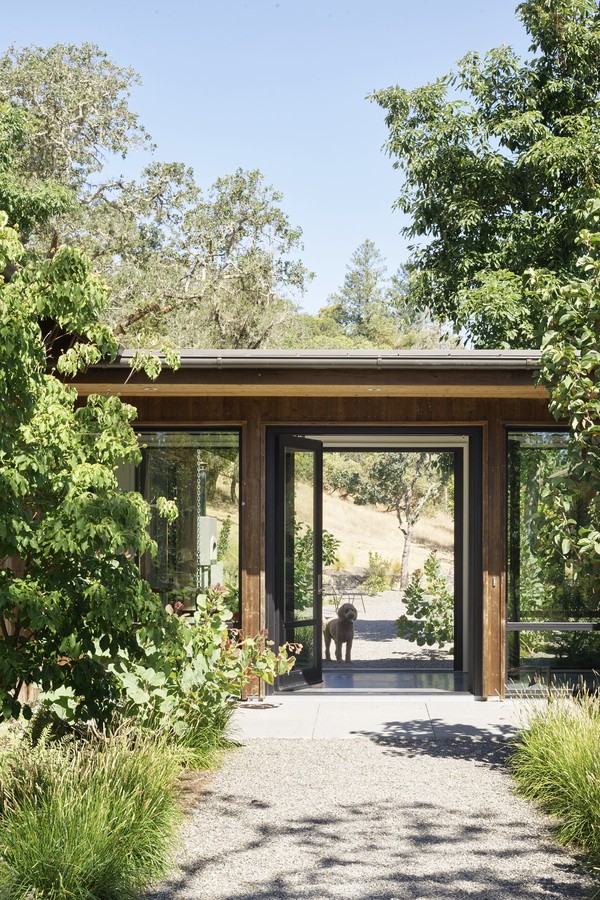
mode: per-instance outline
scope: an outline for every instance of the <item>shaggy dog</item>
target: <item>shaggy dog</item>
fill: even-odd
[[[333,619],[329,620],[325,623],[324,632],[326,656],[327,661],[331,659],[330,650],[331,641],[334,640],[336,659],[338,662],[342,662],[342,644],[346,644],[345,662],[351,662],[351,650],[354,634],[354,623],[357,618],[357,611],[355,607],[352,603],[347,602],[341,605],[337,611],[337,619]]]

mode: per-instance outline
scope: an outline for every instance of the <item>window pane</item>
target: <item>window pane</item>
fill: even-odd
[[[303,625],[305,626],[286,627],[285,632],[285,638],[286,642],[294,644],[301,644],[302,647],[296,659],[296,669],[311,668],[315,665],[315,653],[314,626],[310,625]]]
[[[551,486],[559,480],[566,464],[565,453],[568,437],[564,432],[539,432],[510,432],[508,443],[508,547],[509,551],[508,564],[507,619],[511,622],[593,622],[598,620],[600,613],[598,596],[594,597],[589,585],[575,580],[570,566],[565,561],[555,541],[555,534],[564,514],[559,505],[557,491]],[[581,504],[580,516],[583,524],[586,512],[585,504]]]
[[[229,589],[232,608],[238,609],[239,579],[239,434],[230,432],[209,432],[199,433],[157,431],[138,434],[142,452],[142,463],[138,470],[138,488],[148,502],[153,503],[157,497],[163,496],[177,503],[179,515],[172,524],[153,514],[150,531],[159,549],[154,561],[148,553],[141,562],[142,573],[166,603],[182,602],[187,609],[194,609],[196,594],[215,584],[223,584]]]
[[[516,631],[508,633],[508,646],[507,687],[531,688],[535,685],[566,685],[573,686],[582,680],[591,687],[595,678],[597,684],[600,667],[600,631]]]
[[[313,452],[286,448],[285,455],[286,479],[286,499],[284,513],[285,541],[284,574],[285,595],[284,600],[284,617],[286,622],[312,620],[314,613],[313,605],[314,593],[314,535],[313,531],[314,511],[314,501],[315,461]]]

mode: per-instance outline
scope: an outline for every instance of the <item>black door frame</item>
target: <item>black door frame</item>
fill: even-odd
[[[277,686],[280,691],[322,682],[322,488],[322,442],[292,435],[277,435],[275,530],[275,556],[274,560],[275,594],[281,601],[277,606],[278,632],[281,636],[278,645],[287,642],[296,642],[296,629],[311,628],[313,634],[312,649],[313,665],[306,667],[297,662],[292,672],[279,678]],[[294,571],[285,566],[286,559],[294,558],[295,534],[291,534],[285,525],[290,515],[295,519],[295,505],[290,511],[290,489],[294,488],[295,464],[290,472],[288,450],[314,453],[315,464],[313,486],[313,542],[312,617],[305,619],[296,619],[294,605],[292,618],[287,619],[285,598],[295,592]]]
[[[460,514],[468,514],[468,565],[466,575],[468,587],[468,601],[467,606],[469,645],[467,665],[469,691],[477,696],[483,695],[483,621],[482,466],[483,426],[359,426],[322,423],[308,425],[266,426],[266,533],[265,537],[266,619],[268,630],[277,647],[286,641],[277,601],[278,571],[277,559],[278,537],[277,493],[278,447],[281,437],[290,436],[309,439],[323,433],[342,436],[424,437],[423,446],[411,446],[411,450],[433,450],[455,452],[455,472],[458,476],[455,498],[459,498]],[[457,447],[427,446],[427,437],[441,437],[445,435],[466,437],[468,441],[468,509],[462,511],[463,489],[462,479],[463,467],[458,461],[462,456]],[[465,663],[461,627],[455,646],[455,667]],[[462,552],[463,529],[458,536],[455,526],[455,553]],[[388,446],[382,448],[372,447],[372,452],[395,449]],[[462,592],[465,587],[462,583],[455,588]],[[350,443],[345,449],[352,450]]]

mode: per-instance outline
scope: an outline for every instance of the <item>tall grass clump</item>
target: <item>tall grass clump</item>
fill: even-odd
[[[546,707],[532,711],[527,726],[521,733],[511,760],[512,768],[519,792],[524,796],[540,804],[547,813],[555,819],[557,836],[560,841],[580,848],[587,854],[590,864],[600,872],[600,699],[584,693],[575,700],[565,696],[552,699]]]
[[[8,900],[133,900],[152,882],[167,874],[180,815],[177,784],[179,772],[165,746],[130,733],[95,742],[42,740],[36,747],[24,740],[18,752],[4,757],[1,765],[3,780],[0,802],[0,899]]]

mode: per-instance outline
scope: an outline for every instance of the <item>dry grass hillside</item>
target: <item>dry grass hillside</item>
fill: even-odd
[[[323,527],[335,535],[340,542],[338,553],[339,569],[367,568],[369,553],[377,552],[383,558],[400,562],[403,546],[403,536],[399,529],[395,513],[368,506],[356,506],[350,498],[344,498],[336,494],[325,493],[323,499]],[[438,551],[438,557],[448,569],[453,563],[453,518],[441,509],[434,514],[424,515],[416,526],[409,567],[410,572],[421,566],[433,548]],[[297,508],[301,517],[307,517],[310,507],[311,487],[301,484],[297,491]]]
[[[369,553],[377,552],[385,559],[400,562],[403,546],[403,537],[399,529],[395,513],[372,507],[355,505],[350,497],[344,498],[336,494],[323,493],[323,526],[341,542],[338,552],[339,569],[367,569]],[[436,549],[440,560],[447,570],[453,566],[453,518],[441,509],[434,514],[424,515],[417,525],[410,559],[409,572],[421,567],[432,549]],[[234,570],[237,566],[236,542],[234,536],[237,531],[239,520],[239,509],[237,503],[232,503],[229,496],[229,484],[219,482],[214,500],[206,514],[216,516],[220,527],[225,519],[231,519],[232,527],[231,553],[236,557],[227,560],[228,567]],[[297,488],[296,502],[299,517],[308,522],[312,490],[308,484],[300,484]]]

